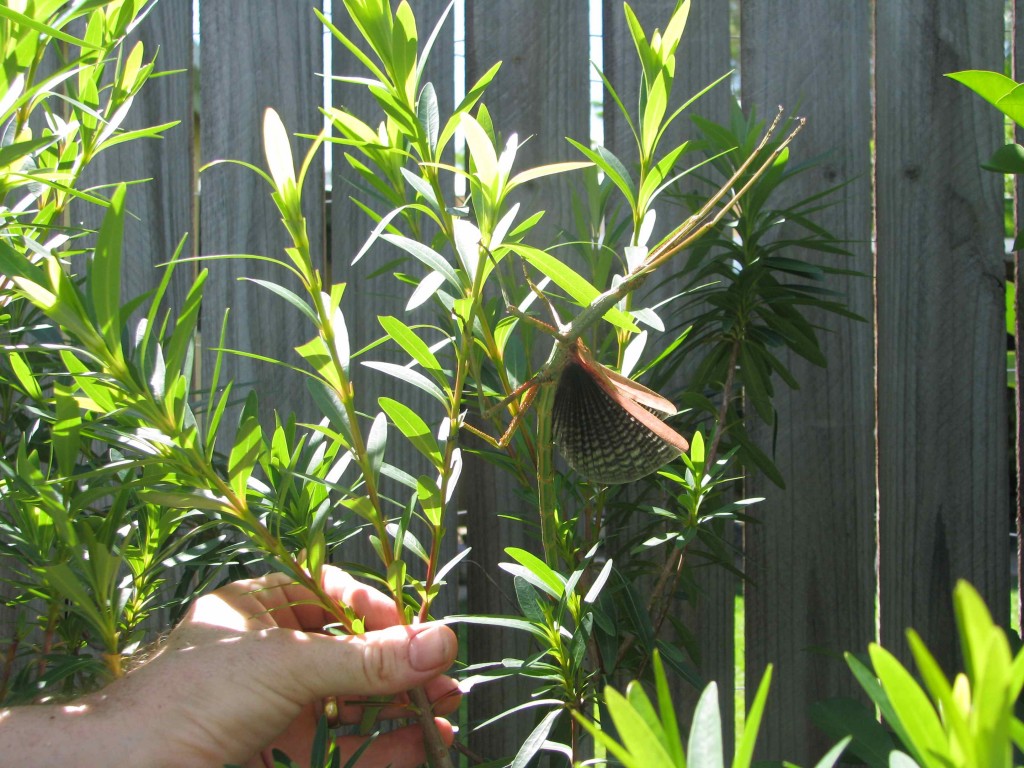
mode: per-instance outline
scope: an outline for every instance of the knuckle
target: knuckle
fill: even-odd
[[[368,683],[374,687],[388,687],[397,677],[394,655],[386,644],[378,642],[368,642],[363,645],[362,663],[364,675]]]

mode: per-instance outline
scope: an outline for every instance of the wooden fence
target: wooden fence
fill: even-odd
[[[788,484],[784,491],[753,477],[749,494],[767,496],[744,535],[747,693],[770,661],[776,674],[760,744],[761,756],[806,762],[821,755],[826,742],[808,722],[808,708],[818,700],[857,691],[839,653],[863,649],[876,637],[905,656],[904,628],[916,626],[948,671],[958,665],[950,598],[955,579],[970,579],[1002,622],[1009,620],[1008,409],[1005,363],[1003,223],[1001,178],[978,168],[1003,139],[997,113],[942,74],[968,68],[1003,70],[1004,0],[791,0],[744,0],[730,27],[730,2],[695,0],[680,54],[678,95],[692,92],[734,67],[736,22],[742,102],[767,115],[780,103],[809,118],[793,152],[797,158],[828,155],[794,193],[847,183],[841,204],[824,214],[824,224],[852,241],[853,267],[871,276],[832,278],[866,324],[823,318],[827,370],[790,360],[802,387],[793,393],[780,386],[776,458]],[[262,180],[238,168],[219,167],[196,177],[198,164],[226,156],[262,164],[260,129],[263,108],[274,106],[292,132],[318,132],[325,38],[307,0],[204,0],[199,4],[200,66],[194,69],[192,0],[162,0],[139,32],[164,68],[189,72],[155,81],[136,107],[137,122],[183,121],[163,142],[133,143],[110,155],[96,178],[156,177],[131,192],[130,207],[140,218],[128,231],[126,289],[137,293],[157,279],[153,265],[166,259],[186,230],[200,253],[280,254],[285,237]],[[588,10],[584,0],[465,0],[465,59],[455,59],[452,21],[438,40],[427,77],[450,109],[456,62],[470,82],[497,58],[505,62],[487,104],[502,131],[536,136],[522,152],[525,165],[574,157],[564,136],[587,136],[589,119]],[[346,312],[352,332],[365,341],[376,333],[375,313],[400,312],[402,305],[348,266],[371,226],[346,199],[345,162],[333,161],[333,204],[311,184],[305,199],[312,235],[335,279],[350,281]],[[284,310],[272,295],[236,280],[238,273],[271,278],[258,263],[213,262],[203,312],[205,327],[218,329],[224,307],[232,307],[229,345],[282,357],[307,334],[297,313]],[[692,616],[709,678],[718,679],[723,703],[733,691],[735,579],[706,569],[703,601]],[[500,581],[495,562],[520,533],[494,522],[507,503],[482,472],[463,480],[462,500],[476,564]],[[634,54],[617,1],[602,9],[604,70],[618,83],[636,78]],[[233,375],[278,398],[273,404],[288,409],[306,398],[302,384],[268,367],[238,359]],[[506,611],[495,584],[469,579],[471,610]],[[646,28],[665,25],[675,0],[635,0],[631,3]],[[522,735],[507,727],[472,743],[483,754],[508,752]],[[557,219],[569,198],[540,185],[525,193]],[[700,114],[724,120],[730,96],[722,87],[701,102]],[[604,135],[612,151],[621,147],[627,130],[612,109],[606,109]],[[448,0],[415,0],[420,27],[432,25]],[[483,638],[471,642],[474,659],[501,657],[503,640]],[[364,110],[368,102],[350,88],[334,92],[334,103]],[[474,693],[476,713],[497,707],[507,693]],[[346,60],[341,49],[333,51],[336,71]]]

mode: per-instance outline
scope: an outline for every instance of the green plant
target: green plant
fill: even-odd
[[[680,274],[688,284],[705,287],[686,295],[673,305],[671,316],[688,330],[672,357],[657,372],[667,380],[678,376],[681,364],[699,360],[690,377],[685,403],[716,420],[715,445],[738,446],[740,459],[783,486],[784,480],[769,456],[749,438],[746,427],[748,413],[773,426],[775,422],[773,403],[775,377],[793,389],[800,387],[781,354],[789,351],[820,367],[827,363],[818,340],[820,330],[807,314],[808,310],[863,320],[847,309],[841,295],[822,284],[832,274],[858,274],[834,263],[835,257],[850,257],[842,241],[815,221],[815,215],[833,204],[841,187],[825,188],[799,200],[788,199],[792,180],[816,166],[815,160],[793,164],[788,148],[773,137],[766,146],[777,151],[772,168],[754,179],[745,170],[730,184],[735,188],[750,184],[742,199],[689,254]],[[698,144],[707,152],[716,177],[699,172],[676,182],[676,198],[692,211],[700,205],[705,189],[719,186],[717,179],[736,176],[741,161],[754,152],[764,130],[764,122],[733,104],[729,124],[718,124],[695,115],[693,119],[699,134]],[[717,393],[717,402],[702,396],[707,392]]]
[[[949,680],[914,629],[906,631],[910,649],[920,677],[920,683],[889,651],[875,643],[868,648],[869,667],[860,657],[847,653],[845,658],[856,678],[879,711],[892,736],[861,707],[850,702],[829,703],[820,707],[815,720],[832,735],[853,735],[849,750],[871,766],[957,766],[961,768],[1015,766],[1014,749],[1024,749],[1024,727],[1015,710],[1024,682],[1024,650],[1013,654],[1004,629],[996,625],[979,594],[969,583],[960,580],[954,590],[953,600],[964,669]]]
[[[672,701],[665,671],[658,654],[654,652],[653,663],[657,710],[638,681],[630,682],[624,696],[610,687],[605,688],[600,724],[574,713],[594,739],[626,768],[684,768],[688,765],[718,767],[726,764],[716,683],[710,683],[703,691],[693,712],[689,734],[685,744],[679,728],[677,709]],[[754,748],[772,677],[772,668],[769,664],[761,680],[740,734],[731,765],[735,768],[748,768],[752,764]],[[829,768],[839,759],[848,742],[848,737],[837,744],[816,764],[816,768]],[[784,761],[785,767],[794,765]]]
[[[82,689],[106,674],[119,674],[121,656],[142,642],[142,622],[157,605],[166,562],[184,546],[177,534],[188,515],[141,501],[127,481],[112,492],[103,486],[104,466],[113,458],[116,473],[120,462],[94,445],[83,431],[57,324],[15,289],[15,271],[4,269],[0,279],[0,455],[0,530],[4,542],[0,564],[16,591],[8,606],[20,618],[15,638],[4,638],[6,663],[0,676],[0,700],[15,700],[53,691]],[[156,73],[140,42],[126,49],[124,39],[145,13],[136,2],[20,2],[0,7],[0,256],[6,264],[61,263],[65,270],[100,270],[120,232],[105,231],[100,248],[87,254],[81,248],[90,232],[67,225],[70,205],[120,207],[124,198],[109,199],[105,191],[79,188],[83,172],[97,156],[120,143],[158,136],[174,123],[133,130],[121,127],[134,98]],[[109,283],[95,281],[80,307],[63,313],[62,321],[74,323],[73,312],[90,313],[120,292],[119,275],[108,273]],[[121,333],[118,323],[107,323],[101,331],[109,338]],[[102,651],[100,659],[83,652],[91,643]],[[33,598],[44,602],[40,612],[25,605]],[[133,575],[126,585],[121,579],[125,572]]]
[[[647,361],[640,327],[665,328],[656,307],[644,306],[637,291],[706,237],[726,243],[722,228],[732,220],[759,222],[769,194],[784,181],[787,147],[800,125],[777,135],[779,124],[744,123],[739,152],[723,136],[695,166],[719,163],[724,173],[666,238],[648,247],[655,202],[662,202],[695,144],[662,147],[667,128],[686,106],[669,111],[677,49],[689,6],[681,1],[663,33],[645,34],[627,5],[626,16],[643,68],[634,162],[576,142],[585,160],[515,171],[518,138],[501,138],[482,99],[498,68],[487,71],[449,115],[442,115],[422,66],[436,31],[422,48],[411,4],[350,0],[343,7],[359,35],[355,40],[321,19],[367,70],[350,84],[367,88],[382,112],[379,129],[340,108],[327,109],[333,133],[315,137],[297,168],[285,125],[269,110],[263,124],[267,170],[242,163],[266,181],[289,239],[282,257],[266,256],[301,287],[256,281],[308,321],[308,337],[296,347],[320,420],[304,425],[287,412],[261,424],[256,393],[228,420],[235,382],[221,380],[219,358],[208,381],[194,380],[195,332],[207,274],[200,271],[180,308],[167,306],[169,280],[184,259],[174,254],[156,291],[122,302],[119,274],[127,187],[114,187],[94,246],[77,253],[24,231],[23,213],[10,214],[0,252],[5,304],[39,319],[18,324],[4,384],[22,431],[0,462],[1,534],[14,544],[20,588],[70,610],[52,614],[52,631],[77,636],[66,648],[90,662],[87,636],[115,676],[167,563],[196,557],[205,577],[222,567],[256,562],[282,571],[317,594],[336,621],[330,630],[361,633],[362,620],[321,593],[318,571],[342,541],[365,532],[379,558],[379,569],[363,574],[388,590],[406,623],[428,619],[448,575],[464,555],[443,563],[440,555],[470,434],[487,440],[479,452],[509,474],[538,514],[541,554],[508,550],[522,618],[477,616],[464,619],[527,631],[536,643],[533,655],[496,671],[529,675],[537,682],[542,721],[515,760],[522,766],[548,741],[564,745],[572,760],[584,758],[580,715],[591,712],[602,684],[620,670],[642,675],[657,649],[671,667],[698,680],[683,652],[660,636],[688,546],[716,522],[737,517],[744,505],[721,497],[738,446],[719,448],[733,396],[726,383],[720,405],[694,415],[723,414],[693,433],[665,399],[628,378],[637,371],[657,375],[686,344],[686,331]],[[352,344],[345,320],[345,284],[328,282],[312,252],[300,201],[312,159],[326,141],[337,143],[366,193],[391,207],[382,215],[362,200],[377,226],[356,259],[373,258],[384,242],[401,251],[410,309],[430,302],[438,312],[431,324],[412,325],[397,317],[379,317],[382,338],[361,349]],[[574,365],[601,390],[602,405],[659,449],[644,471],[660,469],[630,503],[657,523],[638,542],[602,542],[607,512],[626,503],[626,493],[558,465],[551,443],[560,390]],[[524,183],[578,171],[598,193],[597,215],[606,216],[613,188],[629,209],[622,242],[576,244],[588,257],[578,271],[559,259],[558,244],[533,242],[542,211],[521,211],[515,193]],[[360,365],[400,378],[430,396],[433,411],[418,412],[399,400],[381,397],[369,414],[356,409]],[[775,280],[771,285],[791,306],[771,305],[777,333],[798,332],[794,345],[817,349],[795,305],[839,308]],[[1,158],[15,162],[8,178],[33,183],[51,145],[27,139]],[[701,267],[683,291],[694,291],[710,273],[724,278],[737,255],[725,245],[688,259]],[[395,439],[411,444],[431,469],[415,477],[391,463]],[[647,556],[664,553],[650,602],[638,598]],[[726,339],[751,350],[770,341],[750,323]],[[467,168],[454,167],[445,160],[457,130],[466,137]],[[133,3],[91,3],[104,29]],[[408,366],[371,359],[381,343],[406,355]],[[453,199],[445,174],[465,176],[469,202]],[[411,691],[426,734],[432,733],[429,702]],[[530,314],[542,303],[552,313],[554,328]],[[53,183],[47,186],[72,196],[75,177]],[[445,766],[449,759],[435,738],[431,760]],[[143,72],[133,53],[124,60],[124,72]],[[694,327],[728,324],[714,312]],[[639,409],[653,402],[662,410],[656,418]],[[737,355],[742,377],[755,364]],[[547,351],[547,363],[533,371],[531,362]],[[706,345],[692,344],[686,352],[705,356]],[[91,157],[89,147],[64,152]]]

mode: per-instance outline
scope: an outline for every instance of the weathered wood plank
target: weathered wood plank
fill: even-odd
[[[265,108],[276,108],[290,133],[318,134],[323,121],[317,109],[322,100],[322,29],[308,0],[288,0],[260,5],[234,0],[221,0],[200,6],[201,38],[200,78],[201,90],[200,152],[204,164],[216,159],[240,159],[265,168],[261,128]],[[201,322],[205,349],[217,346],[223,312],[230,307],[226,346],[302,365],[294,349],[313,334],[302,315],[267,291],[237,278],[244,276],[276,281],[294,290],[302,290],[283,268],[252,260],[208,262],[210,272]],[[223,165],[202,172],[200,207],[201,254],[256,254],[285,259],[282,249],[289,241],[265,182],[252,172],[237,166]],[[236,393],[254,387],[261,396],[261,414],[268,425],[272,408],[308,417],[313,410],[302,377],[277,366],[227,354],[223,374],[236,380]],[[303,203],[313,253],[322,260],[324,217],[322,158],[316,158],[308,174]],[[309,142],[293,138],[292,150],[298,164],[304,156]],[[205,382],[209,380],[214,353],[204,355]]]
[[[945,73],[971,68],[1003,70],[1003,1],[979,0],[967,6],[954,0],[902,0],[877,3],[877,243],[880,590],[881,641],[906,659],[905,627],[914,626],[948,672],[958,667],[950,594],[957,579],[967,579],[977,587],[999,622],[1007,621],[1007,540],[1008,525],[1003,242],[1000,177],[978,168],[1001,143],[1001,120],[994,110],[961,86],[941,76]]]
[[[588,22],[586,3],[551,3],[540,0],[510,0],[500,3],[466,3],[466,80],[468,88],[498,59],[504,63],[485,101],[502,144],[514,131],[522,142],[530,138],[517,154],[516,169],[580,157],[564,137],[585,138],[589,135]],[[536,509],[526,509],[517,499],[512,479],[500,476],[478,461],[469,475],[479,482],[473,487],[465,484],[461,497],[467,512],[469,541],[473,548],[474,571],[469,583],[468,606],[471,613],[508,612],[509,606],[502,593],[511,593],[512,583],[498,568],[498,562],[507,559],[502,550],[509,545],[537,549],[537,542],[529,540],[523,525],[512,524],[498,516],[510,513],[535,521]],[[523,204],[523,214],[546,210],[545,220],[531,233],[530,242],[542,248],[552,243],[560,227],[570,227],[572,213],[569,181],[562,176],[527,183],[516,192],[515,199]],[[514,754],[534,725],[528,717],[519,717],[470,735],[470,748],[489,759]],[[531,687],[515,680],[481,687],[468,699],[471,725],[525,700]],[[470,662],[493,661],[509,656],[524,658],[524,642],[510,633],[472,628],[470,634]]]
[[[721,567],[698,567],[693,573],[700,595],[694,604],[679,602],[671,608],[692,632],[700,655],[698,667],[705,680],[718,682],[726,745],[732,745],[734,720],[732,713],[734,682],[734,602],[738,584],[736,577]],[[730,70],[729,6],[725,3],[696,3],[692,4],[685,33],[676,54],[677,80],[673,90],[670,111]],[[643,73],[620,4],[606,4],[603,9],[603,70],[627,107],[632,107],[630,119],[636,124],[636,93]],[[666,150],[694,136],[689,113],[720,122],[727,121],[730,101],[729,85],[726,81],[704,96],[673,124],[662,143]],[[636,160],[636,138],[612,99],[606,97],[603,111],[606,146],[623,161]],[[676,4],[673,0],[641,0],[629,3],[646,31],[665,27]],[[663,200],[655,206],[659,217],[652,244],[687,214],[677,204]],[[678,680],[676,697],[684,721],[689,719],[700,692],[685,681]],[[653,279],[654,288],[639,300],[641,305],[653,306],[680,290],[673,282]],[[651,340],[651,349],[663,346],[658,340]],[[662,313],[666,320],[671,313],[670,305]],[[687,378],[685,371],[679,378],[684,385]]]
[[[748,707],[767,663],[777,666],[759,741],[762,757],[806,762],[816,760],[830,744],[809,722],[808,707],[823,698],[855,693],[856,684],[840,659],[843,650],[862,651],[874,636],[875,575],[872,326],[819,313],[811,317],[825,328],[820,337],[829,366],[822,370],[791,354],[784,360],[802,386],[796,392],[777,382],[778,433],[773,455],[788,486],[782,490],[755,473],[750,477],[748,495],[768,498],[753,511],[763,523],[746,526],[746,687]],[[793,164],[824,154],[825,161],[795,179],[781,194],[779,203],[798,200],[838,184],[848,184],[836,197],[836,205],[820,214],[816,220],[849,242],[854,258],[822,257],[831,265],[871,272],[870,85],[870,9],[866,3],[800,1],[781,15],[776,4],[751,0],[742,4],[741,74],[743,104],[771,120],[779,103],[809,119],[793,148]],[[866,277],[831,276],[826,287],[845,293],[852,309],[868,319],[872,314],[872,282]],[[762,447],[771,453],[773,436],[768,428],[760,430]]]
[[[137,40],[143,42],[146,61],[156,58],[157,72],[184,70],[175,74],[150,80],[134,101],[124,126],[127,131],[178,120],[179,124],[163,134],[162,140],[138,140],[118,145],[96,156],[83,177],[82,186],[110,185],[121,181],[150,180],[129,186],[123,244],[124,254],[122,290],[124,300],[133,298],[155,287],[163,273],[156,265],[168,261],[184,235],[191,235],[182,256],[191,256],[194,245],[193,202],[192,6],[190,0],[161,0],[125,42],[125,52],[130,51]],[[178,307],[189,286],[191,269],[185,267],[177,270],[168,289],[167,307]],[[72,208],[86,226],[99,227],[104,211],[93,206],[77,205]]]
[[[330,259],[332,280],[349,284],[342,304],[354,349],[362,348],[384,335],[377,317],[391,315],[410,325],[435,323],[436,308],[428,304],[410,313],[405,310],[412,288],[394,278],[394,272],[422,273],[413,265],[391,261],[403,260],[403,254],[380,239],[356,265],[351,262],[372,231],[375,222],[352,201],[357,200],[382,214],[385,206],[361,186],[361,181],[344,157],[349,148],[333,144]],[[379,413],[378,397],[394,398],[414,409],[428,424],[438,428],[444,413],[439,403],[421,390],[394,377],[361,366],[354,370],[358,407],[367,414]],[[424,71],[423,80],[434,86],[442,119],[453,110],[454,22],[450,14],[435,42]],[[383,120],[383,112],[364,86],[335,82],[331,102],[375,127]],[[387,461],[414,476],[434,473],[426,459],[396,432],[392,430],[386,456]],[[421,46],[432,31],[449,3],[441,0],[425,0],[414,5]],[[332,37],[333,74],[366,76],[360,62]],[[379,560],[367,541],[354,542],[337,554],[345,560],[379,569]],[[458,574],[454,574],[434,605],[435,616],[457,612]],[[392,343],[376,347],[366,358],[405,365],[409,357]],[[445,523],[447,531],[440,558],[445,562],[457,552],[457,525],[454,508]],[[340,7],[331,21],[353,40],[358,40],[358,33]],[[409,490],[390,486],[386,489],[403,502],[408,496]],[[431,345],[440,339],[428,333],[424,337]]]

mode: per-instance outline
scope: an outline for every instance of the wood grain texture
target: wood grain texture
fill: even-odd
[[[811,320],[824,326],[819,336],[829,366],[822,370],[792,354],[783,359],[802,386],[797,392],[776,381],[777,442],[768,428],[758,428],[761,446],[773,456],[788,486],[781,490],[756,473],[750,475],[748,495],[768,498],[752,510],[760,524],[746,525],[746,687],[748,707],[767,663],[777,665],[759,742],[761,757],[808,763],[820,757],[831,743],[810,724],[808,708],[828,697],[853,695],[858,688],[840,657],[844,650],[863,651],[874,636],[875,574],[872,325],[818,313]],[[823,156],[823,161],[782,188],[777,204],[801,199],[839,184],[848,184],[816,220],[849,243],[853,258],[814,256],[830,265],[863,271],[864,277],[829,276],[826,287],[844,294],[852,310],[869,319],[872,314],[871,256],[870,97],[870,18],[867,3],[799,1],[781,15],[777,5],[763,0],[749,0],[742,5],[741,79],[743,104],[771,120],[779,103],[807,118],[807,124],[792,148],[792,164]]]
[[[344,157],[349,148],[333,144],[330,255],[332,280],[349,285],[342,304],[354,349],[364,347],[384,335],[378,316],[394,316],[411,326],[434,323],[436,308],[428,304],[410,313],[405,308],[413,288],[395,279],[394,272],[407,272],[420,276],[423,270],[403,259],[403,254],[380,239],[354,266],[351,259],[362,247],[376,223],[352,201],[357,200],[383,214],[386,207],[361,186],[361,181]],[[378,398],[384,395],[408,405],[436,430],[440,425],[444,410],[437,401],[409,383],[365,367],[354,368],[357,402],[362,413],[379,413]],[[435,42],[422,78],[434,86],[442,122],[453,110],[454,22],[450,14]],[[383,112],[364,86],[346,83],[334,83],[332,101],[335,106],[352,113],[375,128],[383,118]],[[392,428],[385,460],[412,475],[436,474],[425,458]],[[431,33],[448,3],[441,0],[427,0],[414,4],[421,45]],[[332,37],[333,74],[365,76],[365,71],[355,57]],[[338,553],[341,558],[380,570],[379,560],[367,541],[354,541]],[[455,572],[433,606],[436,617],[458,612],[457,603],[459,571]],[[408,364],[408,356],[394,343],[380,345],[364,358],[399,364]],[[457,551],[457,525],[452,508],[440,559],[446,563]],[[359,35],[348,17],[339,9],[331,20],[354,41]],[[384,492],[404,503],[411,492],[385,479]],[[441,339],[437,333],[424,332],[423,338],[431,345]],[[406,261],[386,268],[394,260]]]
[[[469,2],[466,8],[466,83],[471,84],[498,60],[503,64],[486,101],[501,145],[515,132],[522,145],[517,155],[516,170],[559,161],[583,159],[564,138],[585,139],[589,134],[589,41],[586,3],[533,0],[507,0],[501,3]],[[523,204],[523,211],[546,210],[546,216],[531,238],[536,244],[547,245],[563,228],[572,231],[571,178],[565,174],[523,184],[512,197]]]
[[[881,636],[884,644],[907,658],[903,628],[914,626],[947,671],[958,668],[950,594],[957,579],[967,579],[977,587],[999,623],[1007,621],[1007,541],[1008,525],[1003,242],[1000,177],[978,168],[1002,142],[1000,118],[994,110],[963,87],[941,76],[945,73],[974,68],[1002,71],[1003,2],[979,0],[968,7],[955,1],[889,0],[877,3],[877,258]]]
[[[523,143],[517,156],[515,170],[558,161],[581,159],[564,137],[586,140],[589,134],[589,56],[587,3],[577,2],[547,2],[543,0],[509,0],[498,3],[476,1],[466,3],[466,80],[468,88],[499,59],[503,65],[484,100],[502,145],[514,131]],[[539,543],[529,537],[524,525],[511,523],[500,515],[522,516],[528,523],[536,523],[536,508],[524,504],[517,496],[514,482],[480,460],[475,460],[471,475],[479,484],[463,486],[461,500],[467,512],[469,542],[473,545],[473,569],[469,584],[468,605],[470,612],[509,612],[511,605],[503,595],[512,593],[512,580],[497,567],[499,562],[509,560],[502,550],[512,545],[538,551]],[[563,175],[531,182],[518,189],[512,198],[522,204],[521,218],[537,210],[547,211],[543,221],[529,236],[529,243],[544,248],[554,243],[563,229],[572,231],[570,179]],[[470,747],[487,758],[513,755],[536,723],[528,713],[471,735]],[[469,701],[470,722],[475,723],[527,699],[532,687],[526,680],[512,680],[475,689]],[[470,662],[494,661],[507,657],[524,658],[530,647],[510,632],[470,627]]]
[[[738,584],[736,577],[719,567],[693,567],[693,579],[700,593],[693,602],[676,601],[671,610],[693,634],[699,655],[697,666],[705,681],[717,681],[727,755],[731,753],[734,722],[732,711],[734,684],[734,602]],[[691,6],[687,26],[676,55],[677,78],[670,103],[670,112],[730,70],[729,4],[697,2]],[[603,69],[626,106],[636,105],[642,71],[621,5],[608,3],[603,8]],[[694,114],[720,122],[727,121],[730,99],[729,85],[726,81],[700,99],[672,125],[663,140],[663,152],[694,136],[689,115]],[[632,168],[637,164],[636,141],[628,124],[610,97],[605,98],[604,112],[605,145]],[[676,4],[673,0],[639,0],[630,4],[648,35],[654,28],[664,29]],[[669,231],[686,212],[666,198],[656,204],[658,218],[652,243]],[[654,306],[680,290],[674,282],[655,278],[639,300],[641,306]],[[691,715],[700,691],[681,679],[675,679],[674,699],[686,719]],[[648,342],[650,350],[657,350],[674,337],[671,333]],[[675,317],[670,304],[662,310],[663,318]],[[685,366],[678,378],[684,387],[687,377]],[[636,124],[635,106],[629,118]],[[679,170],[688,164],[685,154]]]
[[[97,155],[83,175],[82,186],[91,187],[147,179],[146,183],[130,185],[127,196],[123,249],[122,299],[131,299],[155,287],[162,277],[162,271],[155,266],[168,261],[184,236],[191,235],[182,255],[191,256],[195,240],[193,217],[192,5],[190,0],[161,0],[126,41],[124,51],[130,51],[137,41],[143,42],[146,62],[156,58],[156,72],[182,71],[167,76],[151,79],[135,99],[123,127],[132,130],[178,120],[179,124],[164,133],[162,139],[137,140],[118,145]],[[179,306],[190,284],[191,268],[184,267],[176,270],[167,294],[166,305],[172,308]],[[76,203],[72,209],[76,222],[95,229],[102,222],[103,209]],[[100,193],[110,195],[110,187]]]
[[[240,159],[265,168],[262,140],[263,114],[269,106],[277,110],[292,138],[292,149],[296,164],[304,157],[309,141],[294,138],[294,133],[318,133],[323,123],[317,109],[322,100],[322,29],[308,0],[284,0],[260,5],[237,0],[220,0],[201,4],[201,108],[200,151],[203,164],[216,159]],[[242,276],[272,280],[297,291],[302,289],[283,268],[251,260],[211,261],[201,321],[206,349],[217,345],[224,308],[231,308],[226,346],[304,366],[293,349],[313,336],[308,321],[269,291],[238,279]],[[238,166],[225,165],[207,169],[201,175],[200,226],[202,254],[255,254],[284,259],[283,247],[290,243],[266,183],[254,173]],[[270,425],[272,408],[308,419],[313,409],[302,376],[263,362],[229,355],[225,356],[225,374],[236,381],[236,394],[254,387],[261,395],[261,417]],[[303,207],[314,257],[323,259],[323,159],[315,159],[303,191]],[[212,368],[213,353],[204,355],[205,382]]]

